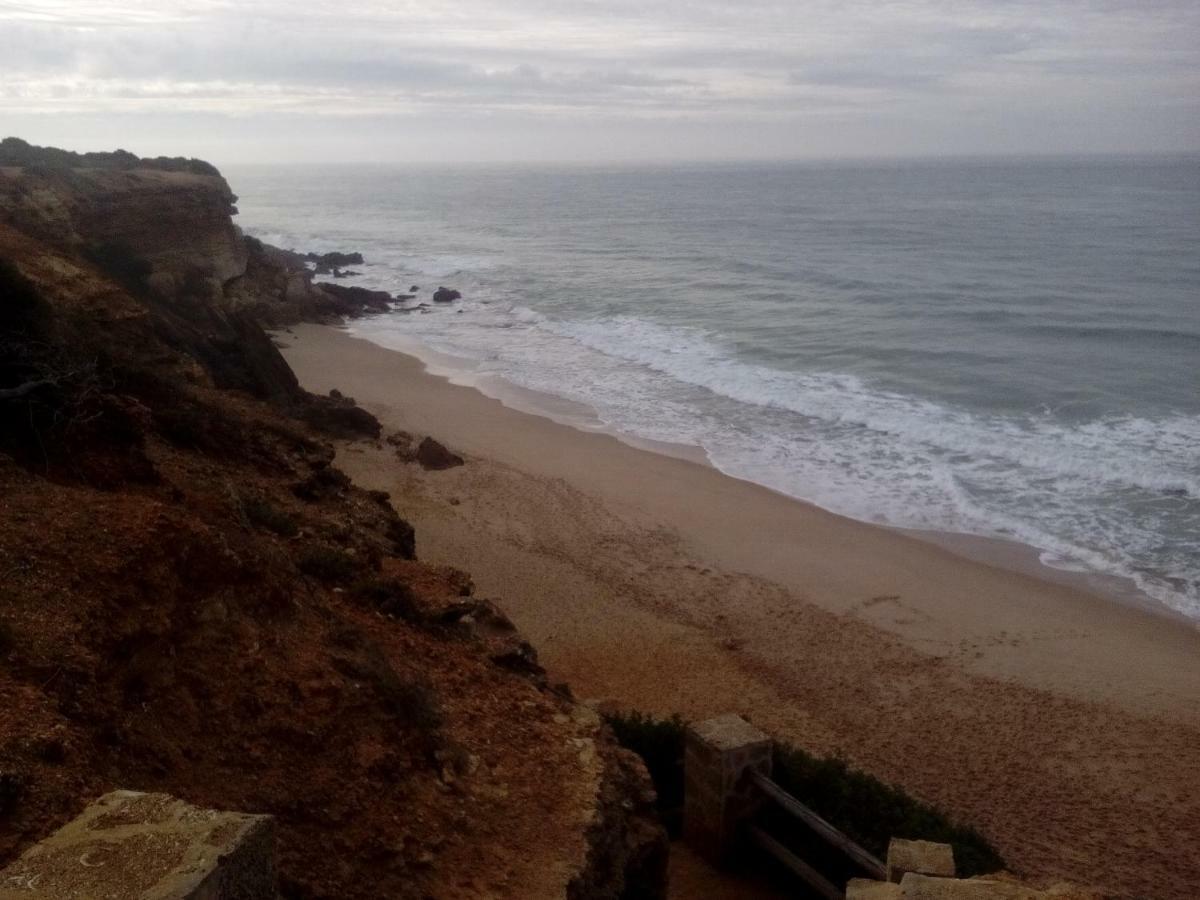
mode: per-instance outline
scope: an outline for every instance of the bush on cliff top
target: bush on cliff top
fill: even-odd
[[[840,758],[815,756],[788,744],[776,741],[772,780],[867,850],[882,859],[892,837],[928,840],[952,844],[960,877],[996,872],[1006,867],[998,852],[975,829],[954,824],[943,812],[906,794],[903,790],[853,768]],[[663,720],[634,711],[627,714],[612,714],[604,716],[621,745],[641,755],[657,790],[659,812],[674,837],[678,835],[682,819],[685,724],[678,716]]]
[[[88,168],[126,170],[138,168],[216,176],[220,174],[214,166],[202,160],[176,157],[141,158],[134,154],[121,149],[110,152],[97,152],[79,153],[58,148],[34,146],[19,138],[10,137],[0,140],[0,166],[28,167],[39,166],[54,169]]]

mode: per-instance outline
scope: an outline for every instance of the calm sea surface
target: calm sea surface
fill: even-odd
[[[627,168],[229,168],[225,173],[241,197],[241,225],[269,242],[305,250],[361,250],[369,262],[351,283],[397,291],[418,283],[422,301],[441,283],[462,290],[465,300],[424,313],[398,313],[356,323],[356,331],[384,345],[413,340],[460,359],[464,370],[588,405],[608,427],[643,438],[700,445],[719,469],[854,517],[893,525],[1012,538],[1039,548],[1047,565],[1127,576],[1152,598],[1200,619],[1200,158]]]

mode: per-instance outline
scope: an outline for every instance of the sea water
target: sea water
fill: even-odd
[[[399,292],[419,284],[417,304],[441,284],[462,291],[462,301],[355,322],[355,332],[386,346],[420,346],[454,358],[474,377],[582,403],[611,430],[641,439],[696,445],[719,469],[846,515],[888,525],[1013,539],[1037,548],[1048,565],[1130,578],[1148,597],[1200,619],[1200,157],[621,167],[236,167],[225,170],[240,198],[241,226],[269,242],[300,250],[361,250],[367,261],[347,283]]]

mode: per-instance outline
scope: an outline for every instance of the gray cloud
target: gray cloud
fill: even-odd
[[[127,122],[148,141],[182,140],[181,115],[205,116],[209,134],[243,150],[254,133],[254,155],[270,155],[270,135],[247,127],[250,120],[315,134],[323,121],[365,136],[356,155],[401,153],[416,129],[459,122],[491,137],[473,151],[540,155],[549,146],[579,157],[606,146],[652,147],[654,155],[682,154],[833,155],[952,152],[1200,149],[1200,6],[1192,3],[1072,2],[905,0],[877,3],[678,0],[429,0],[419,5],[363,0],[337,6],[301,0],[234,3],[227,0],[162,0],[152,6],[133,0],[0,0],[0,131],[21,125],[32,140],[45,133],[90,142],[109,132],[105,122]],[[280,137],[277,152],[316,154],[317,150]],[[606,129],[603,142],[586,133],[590,123]]]

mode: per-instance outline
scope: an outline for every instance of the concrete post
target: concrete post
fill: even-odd
[[[761,802],[748,782],[747,771],[754,770],[770,776],[772,765],[772,742],[768,736],[736,715],[728,714],[690,725],[686,731],[685,755],[684,838],[690,847],[714,864],[725,862],[735,840],[738,825],[755,812]]]

